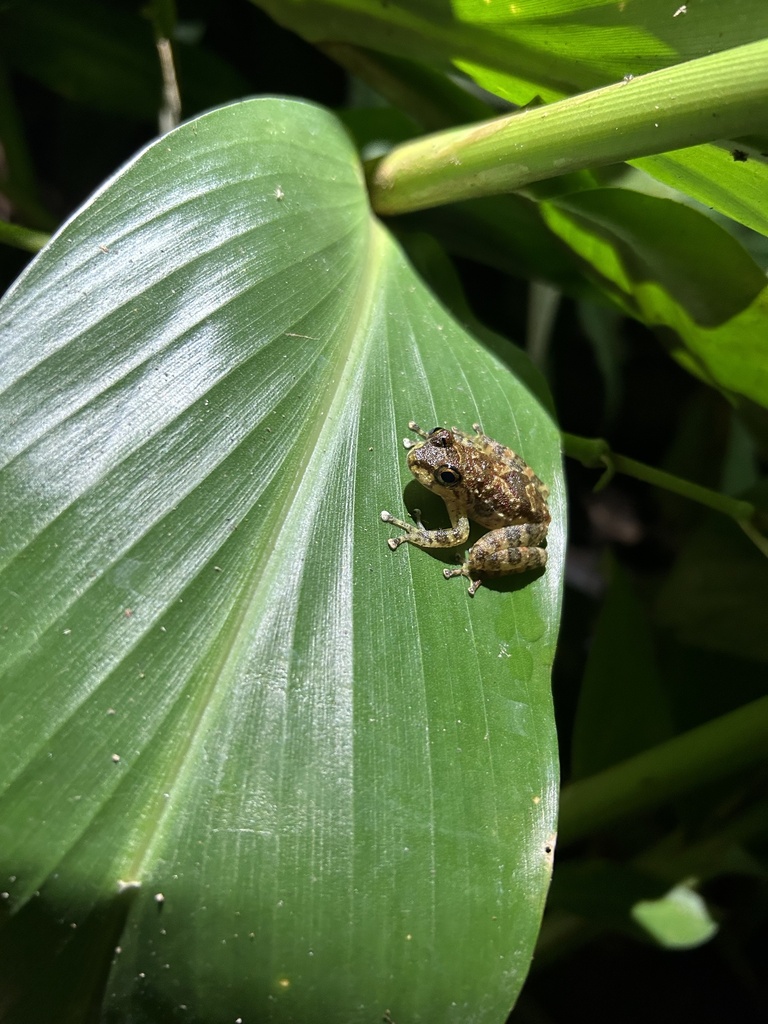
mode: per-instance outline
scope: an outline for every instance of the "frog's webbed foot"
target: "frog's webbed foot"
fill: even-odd
[[[418,424],[413,421],[409,421],[408,425],[409,429],[420,436],[425,439],[429,438],[430,432],[423,429]]]
[[[482,579],[471,579],[468,566],[466,564],[454,569],[444,569],[443,573],[446,580],[453,577],[464,576],[471,581],[468,590],[469,597],[473,597],[477,590],[482,584]]]
[[[437,427],[437,426],[430,431],[425,430],[413,421],[409,421],[408,426],[410,430],[411,430],[425,440],[427,440],[436,432],[441,428]],[[403,445],[406,449],[410,449],[419,446],[421,442],[414,441],[408,438],[403,438]]]
[[[402,544],[407,542],[421,548],[437,548],[454,547],[465,542],[469,533],[469,520],[465,517],[460,517],[456,524],[449,529],[441,528],[430,530],[425,527],[421,519],[422,512],[418,509],[413,509],[414,526],[397,518],[387,511],[381,511],[380,516],[382,521],[396,526],[404,531],[404,536],[388,539],[388,545],[394,551]]]
[[[385,509],[380,514],[380,518],[382,522],[392,524],[407,531],[410,528],[408,524],[398,519]],[[391,550],[396,550],[399,546],[407,541],[406,535],[387,539],[387,543]]]
[[[391,550],[396,550],[401,544],[409,542],[419,544],[419,540],[427,531],[421,520],[422,512],[418,509],[414,509],[413,516],[415,526],[395,517],[389,512],[385,510],[380,513],[380,517],[383,522],[392,524],[405,531],[404,535],[397,537],[388,539],[387,543]]]

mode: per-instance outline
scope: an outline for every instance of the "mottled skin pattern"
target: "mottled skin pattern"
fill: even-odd
[[[475,436],[456,429],[436,428],[428,433],[410,421],[409,428],[424,439],[420,442],[403,442],[408,449],[408,467],[419,483],[438,494],[445,501],[452,528],[429,530],[421,523],[421,511],[414,509],[414,526],[400,520],[387,511],[381,511],[381,519],[405,531],[404,535],[387,540],[392,551],[405,542],[424,548],[456,547],[468,539],[470,519],[491,530],[471,547],[461,568],[443,570],[445,577],[464,576],[470,579],[469,593],[472,597],[482,582],[476,575],[501,575],[545,567],[548,553],[542,546],[551,519],[547,503],[549,490],[519,455],[485,435],[478,424],[474,424]]]

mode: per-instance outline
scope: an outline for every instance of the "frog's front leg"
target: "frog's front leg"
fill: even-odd
[[[491,531],[479,539],[468,552],[465,561],[460,568],[443,570],[445,577],[465,576],[471,580],[469,593],[472,597],[483,581],[474,577],[479,573],[489,575],[503,575],[545,567],[547,560],[547,550],[539,546],[547,534],[548,523],[514,525]]]
[[[465,516],[451,517],[452,525],[450,529],[440,529],[430,530],[426,529],[421,521],[421,511],[414,508],[414,525],[409,524],[395,517],[387,511],[382,511],[379,516],[383,522],[391,524],[405,530],[405,535],[388,539],[387,544],[394,552],[402,543],[410,543],[421,548],[437,548],[454,547],[464,543],[469,535],[469,519]]]

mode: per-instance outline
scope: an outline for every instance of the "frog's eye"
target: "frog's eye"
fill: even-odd
[[[447,465],[442,465],[435,470],[434,475],[436,481],[446,486],[454,486],[460,482],[462,478],[461,473],[454,467]]]
[[[432,446],[440,448],[446,448],[450,445],[452,438],[449,432],[442,428],[436,427],[427,435],[431,440]]]

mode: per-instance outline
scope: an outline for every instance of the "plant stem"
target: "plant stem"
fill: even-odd
[[[563,432],[561,436],[565,454],[576,459],[589,468],[603,468],[605,471],[595,490],[605,486],[616,471],[636,478],[709,507],[734,519],[762,552],[768,556],[768,540],[761,534],[756,519],[760,513],[751,502],[740,500],[699,485],[638,461],[613,452],[607,442],[601,438],[590,439]]]
[[[46,244],[50,237],[48,233],[31,229],[18,225],[0,221],[0,242],[31,253],[37,253]]]
[[[768,697],[763,697],[611,768],[565,787],[561,795],[560,824],[560,844],[574,842],[621,819],[665,804],[703,785],[763,761],[768,744]]]
[[[533,182],[584,169],[751,133],[765,127],[768,104],[768,38],[669,67],[594,91],[496,119],[438,133],[396,147],[372,168],[369,178],[372,205],[379,214],[390,215],[519,189]]]

